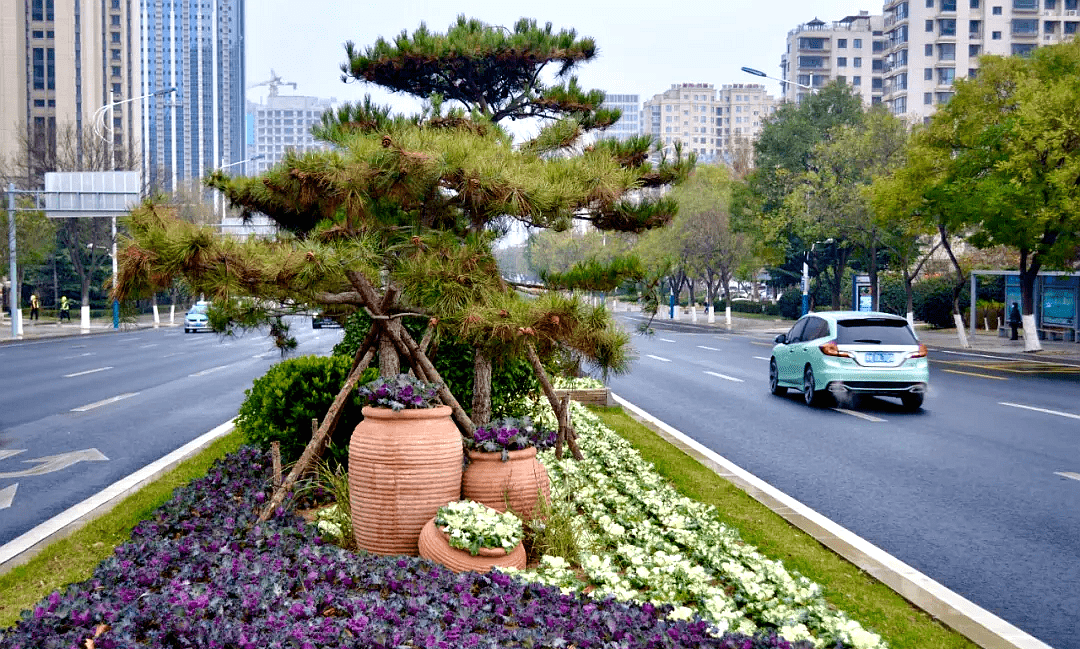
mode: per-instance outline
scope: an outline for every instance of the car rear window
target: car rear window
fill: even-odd
[[[908,345],[917,344],[917,341],[904,320],[863,318],[859,319],[841,320],[837,322],[837,344],[881,344],[894,345],[899,344]]]

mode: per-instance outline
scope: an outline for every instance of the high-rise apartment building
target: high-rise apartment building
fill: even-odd
[[[208,171],[245,157],[244,118],[244,0],[0,0],[0,151],[8,157],[27,154],[22,142],[51,150],[57,149],[57,135],[72,132],[77,159],[104,140],[115,166],[140,164],[147,187],[173,191],[179,183],[202,178]],[[102,163],[76,159],[76,164],[102,167]]]
[[[311,133],[311,128],[320,123],[323,113],[330,109],[334,100],[327,100],[305,96],[284,96],[271,93],[264,103],[248,102],[248,112],[252,128],[248,151],[253,160],[246,167],[246,173],[253,175],[262,173],[279,162],[287,150],[300,152],[326,148],[326,144],[316,141]]]
[[[621,117],[615,124],[604,132],[602,137],[623,140],[640,135],[642,131],[640,121],[640,96],[636,94],[619,94],[605,93],[605,98],[601,105],[604,108],[621,109]]]
[[[781,78],[794,83],[782,83],[783,100],[799,102],[813,88],[820,88],[835,80],[840,80],[851,86],[860,94],[867,105],[882,102],[884,82],[884,58],[886,47],[883,15],[870,15],[864,11],[858,15],[848,16],[838,21],[827,23],[816,18],[789,31],[787,37],[787,49],[781,58]]]
[[[245,131],[244,0],[138,0],[143,21],[137,50],[143,72],[138,94],[149,94],[160,88],[174,87],[178,90],[172,101],[158,102],[148,110],[142,126],[142,155],[150,186],[170,191],[185,183],[197,184],[209,171],[247,159]]]
[[[681,142],[684,153],[694,152],[702,162],[730,161],[732,152],[747,142],[752,142],[760,131],[764,118],[775,110],[776,100],[766,93],[764,86],[757,84],[736,84],[724,85],[719,92],[712,84],[700,83],[675,84],[668,90],[645,102],[641,113],[642,133],[654,135],[667,157],[673,155],[675,145]]]
[[[1007,55],[1024,55],[1039,46],[1063,42],[1074,38],[1079,24],[1078,0],[891,0],[884,6],[884,26],[887,43],[884,79],[884,100],[892,113],[913,123],[925,121],[939,106],[952,98],[954,79],[973,75],[978,67],[978,57],[984,54]]]

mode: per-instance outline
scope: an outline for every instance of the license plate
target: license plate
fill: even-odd
[[[893,362],[893,352],[868,352],[865,356],[866,363],[889,363]]]

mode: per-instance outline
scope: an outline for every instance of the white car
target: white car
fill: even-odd
[[[204,302],[200,301],[190,308],[185,315],[184,326],[184,333],[203,331],[212,331],[208,318],[209,302]]]

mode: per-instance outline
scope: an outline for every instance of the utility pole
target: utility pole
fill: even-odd
[[[10,296],[12,339],[18,339],[21,334],[21,323],[20,298],[21,288],[18,284],[17,276],[16,243],[15,200],[15,190],[14,183],[9,183],[7,195],[7,212],[9,228],[9,252]]]

